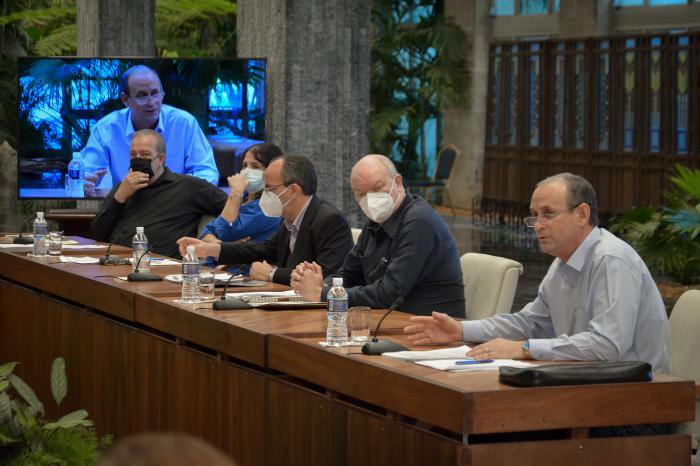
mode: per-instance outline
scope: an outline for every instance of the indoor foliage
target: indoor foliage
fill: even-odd
[[[50,465],[69,465],[73,466],[92,465],[98,460],[103,450],[111,442],[109,437],[98,439],[94,431],[92,421],[87,419],[88,413],[84,410],[76,410],[52,422],[46,419],[44,406],[30,387],[19,377],[13,373],[17,362],[11,362],[0,366],[0,464],[10,466],[31,465],[35,466]],[[51,392],[57,406],[63,401],[68,391],[64,359],[60,357],[54,360],[51,369]]]
[[[691,169],[677,164],[675,176],[669,177],[675,189],[665,194],[667,205],[659,207],[641,207],[633,209],[615,217],[612,222],[611,230],[620,234],[631,245],[635,248],[650,269],[657,274],[666,275],[683,284],[691,284],[700,282],[700,169]]]

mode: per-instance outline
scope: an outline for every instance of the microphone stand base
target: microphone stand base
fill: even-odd
[[[381,355],[382,353],[389,352],[404,351],[409,349],[401,345],[390,340],[378,340],[365,343],[362,347],[362,353],[368,355]]]
[[[243,310],[252,309],[252,307],[246,302],[238,298],[232,298],[223,298],[216,301],[212,305],[212,309],[221,311],[226,310]]]
[[[34,243],[34,239],[32,237],[26,236],[19,236],[13,239],[13,244],[32,244]]]
[[[149,271],[136,271],[131,273],[127,276],[127,280],[131,282],[141,282],[158,281],[162,281],[163,278]]]

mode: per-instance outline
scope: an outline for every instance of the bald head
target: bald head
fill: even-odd
[[[397,173],[396,168],[392,161],[386,156],[378,154],[370,154],[361,158],[354,166],[351,172],[351,184],[354,177],[364,177],[372,173],[376,173],[378,170],[383,176],[394,177]]]

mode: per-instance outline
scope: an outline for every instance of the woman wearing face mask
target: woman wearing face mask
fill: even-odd
[[[228,178],[230,189],[230,194],[226,204],[219,217],[213,220],[204,228],[201,239],[210,242],[235,241],[246,238],[260,241],[268,238],[278,229],[280,218],[267,217],[262,212],[259,205],[260,196],[264,187],[263,172],[270,162],[275,158],[282,155],[282,151],[276,145],[268,143],[252,145],[244,153],[241,172]]]

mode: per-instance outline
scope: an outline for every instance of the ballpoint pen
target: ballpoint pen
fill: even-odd
[[[463,365],[480,364],[491,363],[496,361],[492,359],[483,359],[481,360],[460,360],[455,362],[456,365]]]

